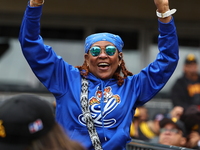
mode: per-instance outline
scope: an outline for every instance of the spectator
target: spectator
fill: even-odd
[[[159,121],[165,116],[161,114],[159,114],[155,115],[154,119],[149,121],[148,120],[148,109],[143,106],[139,107],[137,107],[136,112],[134,116],[134,120],[133,121],[130,128],[130,134],[133,139],[137,139],[145,141],[150,141],[152,140],[158,135],[159,131]]]
[[[168,118],[170,119],[172,118],[178,120],[180,119],[182,115],[184,110],[183,107],[177,106],[176,106],[173,108],[168,112],[163,114],[164,113],[159,113],[155,115],[153,120],[148,121],[148,125],[155,134],[155,135],[157,135],[148,142],[154,143],[158,143],[158,139],[160,131],[160,124],[159,126],[160,121],[164,118]]]
[[[45,101],[40,99],[40,98],[33,95],[26,95],[18,95],[10,98],[4,101],[4,102],[0,107],[0,149],[3,150],[84,150],[84,148],[78,143],[69,139],[60,125],[55,122],[53,113],[52,109],[49,104]]]
[[[180,106],[176,106],[174,107],[173,107],[171,111],[166,115],[166,117],[171,118],[173,118],[180,119],[184,111],[184,108]]]
[[[139,137],[139,135],[138,131],[139,125],[141,121],[140,120],[140,114],[138,106],[135,110],[135,111],[134,115],[133,120],[130,127],[130,134],[131,138],[135,138]]]
[[[189,107],[188,107],[184,112],[180,119],[184,122],[186,128],[187,134],[187,140],[186,147],[190,148],[199,149],[200,149],[200,111],[198,107],[199,106],[193,105]]]
[[[165,114],[159,113],[157,113],[153,118],[153,119],[148,121],[147,124],[151,132],[153,132],[154,136],[151,137],[153,138],[150,138],[149,142],[152,143],[158,143],[158,138],[160,131],[160,127],[159,123],[165,116]]]
[[[56,119],[67,131],[72,139],[79,141],[86,147],[91,150],[95,149],[116,150],[124,150],[131,139],[129,134],[129,130],[136,107],[143,105],[154,97],[165,85],[173,73],[177,65],[179,59],[178,50],[178,41],[176,29],[172,15],[176,10],[174,9],[170,10],[168,0],[154,0],[157,12],[160,35],[158,37],[159,52],[155,60],[146,67],[139,73],[134,75],[126,69],[122,51],[124,43],[120,36],[110,33],[95,33],[87,37],[85,41],[84,56],[84,61],[82,65],[74,67],[55,53],[52,47],[45,45],[43,39],[40,34],[40,21],[44,0],[30,0],[26,9],[21,25],[19,39],[23,53],[31,68],[38,78],[44,85],[56,98]]]
[[[171,92],[171,99],[174,106],[180,106],[186,109],[189,106],[194,105],[198,105],[200,108],[200,74],[198,74],[198,62],[194,54],[188,54],[185,60],[184,66],[183,69],[183,76],[177,79],[177,80],[173,86]]]
[[[187,141],[186,146],[188,148],[197,149],[195,150],[200,150],[200,130],[196,131],[198,130],[193,130],[195,131],[191,131],[187,137]]]
[[[161,120],[159,124],[160,124],[160,132],[158,141],[160,144],[176,146],[181,147],[185,147],[186,143],[186,131],[184,123],[180,120],[178,120],[175,118],[165,118]]]

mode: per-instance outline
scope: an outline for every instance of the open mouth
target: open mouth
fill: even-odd
[[[100,63],[99,62],[98,67],[104,67],[102,68],[107,67],[110,65],[107,63]]]

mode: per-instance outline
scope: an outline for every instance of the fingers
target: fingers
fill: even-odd
[[[30,0],[30,5],[31,7],[35,7],[40,6],[44,4],[44,0]]]
[[[169,10],[169,4],[168,0],[154,0],[155,6],[156,4],[157,10],[158,12],[163,13]]]

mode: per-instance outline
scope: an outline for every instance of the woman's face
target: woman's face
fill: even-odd
[[[121,58],[120,60],[119,55],[122,59],[122,55],[121,51],[120,54],[117,49],[115,53],[113,56],[108,56],[110,55],[106,54],[105,49],[107,46],[114,46],[111,42],[105,41],[99,41],[95,43],[90,47],[92,47],[96,46],[101,48],[101,53],[97,56],[92,56],[89,50],[88,54],[85,54],[85,58],[88,68],[89,66],[89,71],[97,77],[103,79],[107,79],[112,78],[113,75],[118,67],[121,63]]]

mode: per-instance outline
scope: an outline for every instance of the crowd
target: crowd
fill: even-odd
[[[189,148],[196,149],[200,149],[200,76],[198,73],[198,60],[194,54],[188,54],[185,59],[183,69],[183,76],[177,79],[172,88],[171,93],[171,102],[173,107],[169,112],[161,113],[159,112],[151,119],[148,118],[148,110],[143,108],[138,107],[134,117],[134,119],[130,128],[130,134],[133,139],[138,139],[146,141],[152,143],[157,143],[166,145],[170,145]]]

